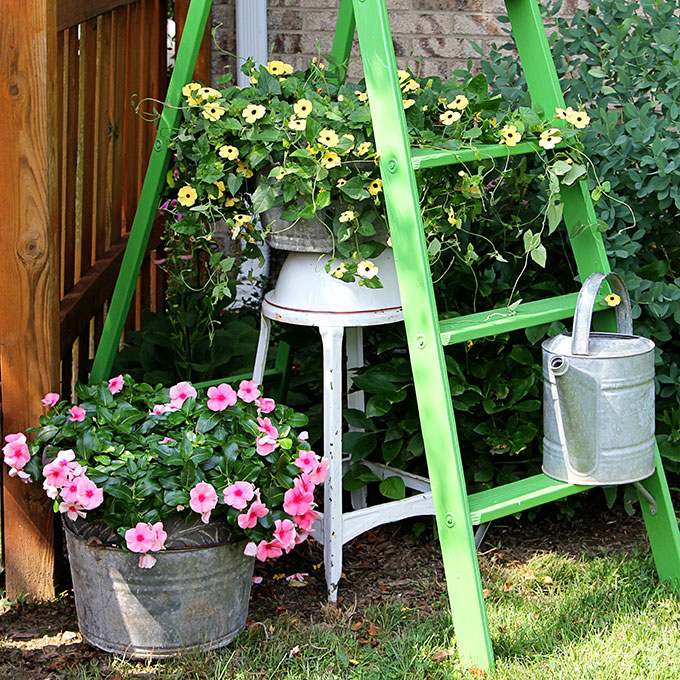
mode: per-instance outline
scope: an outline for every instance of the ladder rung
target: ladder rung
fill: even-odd
[[[513,155],[539,152],[542,148],[535,142],[521,142],[512,148],[502,144],[484,144],[474,147],[468,147],[457,150],[453,150],[411,147],[412,168],[416,170],[432,167],[468,162],[476,160],[492,158],[501,158]],[[559,143],[555,148],[561,148],[565,143]]]
[[[578,293],[569,294],[532,302],[521,303],[512,313],[505,307],[478,313],[446,319],[440,319],[440,332],[442,344],[448,345],[534,326],[554,321],[572,317],[574,313]],[[600,300],[595,305],[596,312],[607,308],[606,304]]]
[[[469,495],[468,498],[471,515],[471,521],[475,525],[487,522],[586,490],[593,487],[570,484],[554,480],[543,474],[534,476],[491,489]]]

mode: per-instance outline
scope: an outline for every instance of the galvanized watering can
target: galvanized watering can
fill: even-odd
[[[631,308],[628,293],[620,277],[614,273],[593,273],[584,283],[578,297],[575,311],[573,333],[565,333],[547,340],[543,344],[544,413],[543,468],[545,474],[560,481],[585,485],[611,485],[635,482],[654,474],[654,434],[655,417],[654,400],[654,343],[649,339],[633,335]],[[593,309],[598,291],[606,279],[620,300],[616,307],[617,333],[590,332]]]

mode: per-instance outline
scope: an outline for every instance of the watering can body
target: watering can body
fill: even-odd
[[[577,301],[573,333],[564,333],[543,342],[544,414],[543,470],[546,475],[564,482],[586,485],[611,485],[635,482],[650,476],[655,469],[654,348],[654,343],[649,339],[633,335],[630,301],[624,285],[618,275],[594,273],[585,281]],[[591,319],[597,293],[605,279],[620,299],[616,308],[617,333],[590,333]]]

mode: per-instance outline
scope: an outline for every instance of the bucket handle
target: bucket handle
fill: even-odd
[[[574,318],[572,345],[572,355],[589,355],[589,341],[592,316],[597,294],[604,281],[607,280],[610,284],[612,291],[620,297],[620,302],[616,307],[617,333],[627,335],[633,335],[632,315],[630,299],[626,288],[620,276],[614,272],[606,273],[595,272],[586,279],[578,295]]]

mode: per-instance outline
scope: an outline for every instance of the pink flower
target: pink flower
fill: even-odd
[[[297,438],[299,442],[304,442],[308,440],[309,436],[309,435],[307,431],[302,431],[304,432],[299,433],[298,438]]]
[[[31,458],[30,452],[26,442],[26,437],[22,432],[15,434],[10,434],[5,437],[6,443],[2,450],[4,455],[4,462],[9,466],[17,470],[21,470]]]
[[[303,531],[309,532],[314,522],[321,517],[321,513],[315,510],[311,509],[303,514],[294,517],[295,524],[299,526]]]
[[[58,459],[49,463],[43,467],[43,476],[45,477],[45,481],[49,486],[61,488],[68,484],[72,478],[72,474],[70,469],[68,466],[60,465]]]
[[[288,582],[295,580],[295,581],[304,582],[306,577],[310,576],[309,575],[308,573],[295,573],[291,575],[286,577],[285,580]]]
[[[22,483],[26,484],[31,482],[31,478],[30,475],[22,470],[19,470],[13,467],[12,466],[8,472],[8,476],[13,477],[17,477]]]
[[[228,505],[238,510],[244,509],[249,501],[253,498],[255,489],[254,485],[248,482],[238,481],[233,484],[225,488],[223,492],[224,502]]]
[[[179,409],[171,404],[160,404],[154,406],[152,413],[158,415],[178,410]]]
[[[79,478],[70,481],[62,488],[60,494],[64,502],[69,503],[75,503],[77,499],[78,483]],[[58,487],[52,486],[48,488],[44,487],[48,496],[51,497],[56,498],[56,494],[51,496],[52,491],[50,490],[58,491]],[[47,484],[49,480],[45,479],[45,484]]]
[[[150,549],[150,550],[155,551],[160,551],[164,546],[165,541],[167,538],[167,533],[164,531],[162,522],[158,522],[152,525],[155,536],[154,542]]]
[[[269,512],[268,508],[258,500],[255,500],[245,513],[240,514],[237,518],[238,525],[241,529],[254,528],[257,524],[258,518],[266,516]]]
[[[97,487],[96,484],[84,476],[78,477],[77,486],[76,498],[85,510],[92,510],[102,504],[103,500],[103,490]]]
[[[155,565],[157,561],[155,557],[146,553],[141,555],[139,559],[138,566],[140,568],[150,569]]]
[[[85,420],[86,412],[84,408],[78,406],[74,406],[67,411],[71,414],[68,420],[75,422],[82,422]]]
[[[256,555],[257,559],[264,562],[267,558],[275,558],[282,555],[282,550],[280,546],[278,546],[276,541],[267,542],[263,540],[258,544]]]
[[[170,388],[169,395],[171,400],[170,404],[176,408],[181,408],[182,405],[187,398],[191,397],[195,398],[197,395],[197,391],[190,383],[183,381]]]
[[[252,541],[251,541],[246,544],[244,551],[244,555],[253,557],[256,556],[257,552],[257,548],[256,544]]]
[[[45,395],[41,401],[42,404],[47,407],[52,407],[58,403],[60,396],[58,393],[52,393],[50,392]]]
[[[176,440],[173,439],[168,437],[165,437],[157,443],[159,443],[159,445],[162,445],[170,443],[176,443]]]
[[[312,483],[309,474],[304,473],[295,480],[294,486],[300,489],[305,493],[313,493],[316,486]]]
[[[268,417],[263,418],[257,417],[258,425],[258,429],[268,435],[271,439],[276,440],[278,437],[278,430],[272,423]]]
[[[260,436],[256,438],[256,451],[260,456],[265,456],[271,453],[277,446],[277,442],[270,437],[271,436],[265,434]]]
[[[274,543],[276,543],[288,553],[295,546],[296,531],[294,523],[290,520],[287,519],[283,520],[275,520],[275,529],[273,533],[274,537]]]
[[[193,511],[199,513],[204,523],[208,523],[211,512],[217,505],[217,492],[211,484],[204,482],[199,482],[190,492],[190,506]]]
[[[252,578],[252,584],[254,585],[258,585],[262,583],[263,579],[264,578],[259,576],[255,576],[253,577]]]
[[[313,451],[299,450],[298,453],[298,457],[293,461],[294,465],[300,468],[305,473],[310,473],[316,470],[319,464],[319,458]]]
[[[309,475],[310,481],[314,484],[320,484],[324,482],[327,476],[330,462],[329,458],[323,458],[320,462],[317,468]]]
[[[68,450],[60,450],[57,455],[57,456],[53,462],[63,467],[68,467],[73,468],[76,464],[72,462],[75,460],[75,452],[69,448]]]
[[[307,539],[310,534],[310,532],[302,530],[298,530],[296,538],[296,545],[298,545],[302,543]]]
[[[272,412],[275,409],[276,405],[275,401],[270,398],[259,397],[255,402],[260,412],[264,414]]]
[[[140,522],[134,528],[128,529],[125,533],[125,539],[127,547],[130,551],[140,553],[145,553],[150,550],[157,540],[156,533],[152,526],[146,523]]]
[[[283,508],[285,512],[292,516],[303,515],[311,509],[311,505],[313,501],[313,494],[302,489],[297,485],[285,492]]]
[[[86,518],[86,513],[82,509],[77,503],[71,503],[61,502],[59,505],[59,513],[65,513],[70,520],[75,521],[79,517]]]
[[[119,375],[110,379],[108,382],[108,388],[112,395],[119,393],[123,389],[124,383],[124,379],[122,375]]]
[[[259,385],[253,380],[242,380],[239,385],[239,389],[237,394],[244,402],[249,403],[254,402],[260,396]]]
[[[49,480],[45,479],[43,482],[43,488],[45,491],[47,496],[51,499],[56,499],[59,494],[59,488],[56,487],[49,484]],[[11,473],[16,469],[12,467],[8,475],[15,476],[16,472],[15,470],[15,475]]]
[[[237,399],[237,394],[228,384],[223,383],[215,387],[209,387],[207,393],[208,398],[207,405],[208,409],[215,411],[222,411],[236,403]]]

